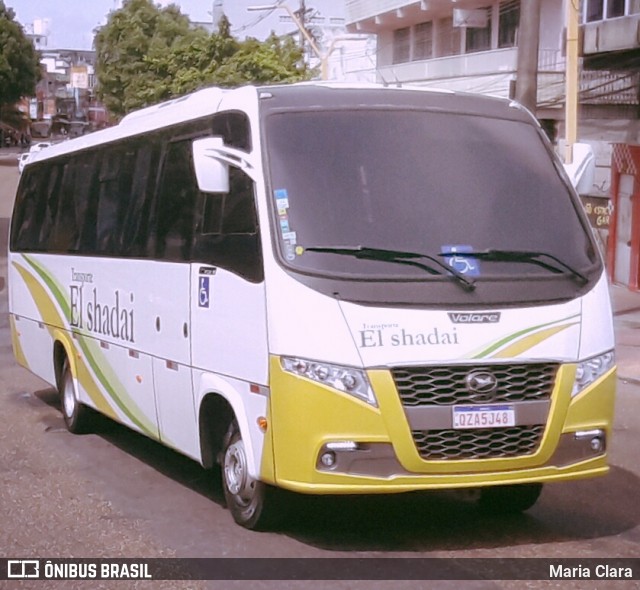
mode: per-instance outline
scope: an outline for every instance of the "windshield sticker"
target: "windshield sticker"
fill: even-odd
[[[294,260],[298,254],[297,239],[296,232],[291,230],[288,213],[289,206],[288,189],[274,189],[274,196],[278,213],[278,217],[285,258],[290,261]]]
[[[287,209],[289,206],[288,194],[287,189],[274,189],[274,195],[278,209]]]
[[[474,251],[472,246],[468,245],[444,245],[440,251],[444,254],[449,254],[446,257],[447,264],[456,271],[467,276],[480,276],[480,265],[478,260],[472,257],[463,256],[466,253],[470,253]]]
[[[290,231],[288,232],[283,232],[282,235],[283,240],[294,244],[294,246],[297,241],[297,237],[296,232]]]

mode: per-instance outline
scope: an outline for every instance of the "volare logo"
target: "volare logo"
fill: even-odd
[[[496,323],[500,322],[501,314],[500,312],[479,313],[457,312],[448,312],[448,315],[453,324],[475,324]]]

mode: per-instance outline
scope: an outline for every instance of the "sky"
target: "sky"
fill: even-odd
[[[24,25],[31,25],[35,19],[50,19],[50,33],[48,49],[92,49],[93,29],[105,23],[107,14],[120,4],[118,0],[4,0],[5,5],[13,9],[16,14],[17,21]],[[223,10],[230,20],[233,34],[241,38],[248,36],[264,39],[273,29],[280,35],[296,29],[292,23],[281,23],[279,19],[287,14],[282,8],[274,11],[247,11],[248,6],[270,5],[275,4],[277,0],[223,0]],[[213,0],[174,0],[184,13],[197,22],[211,21],[211,13],[213,6]],[[345,0],[306,0],[307,7],[316,9],[323,17],[345,17]],[[291,8],[295,9],[299,8],[299,0],[287,0]],[[155,0],[156,4],[165,5],[170,4],[169,0]]]

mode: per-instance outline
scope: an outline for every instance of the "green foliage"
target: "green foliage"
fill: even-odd
[[[35,87],[41,75],[39,63],[39,57],[32,43],[25,35],[21,27],[15,20],[15,14],[12,9],[6,7],[4,1],[0,0],[0,106],[4,104],[12,104],[16,102],[23,96],[35,95]]]
[[[122,9],[110,13],[107,24],[97,32],[95,43],[97,55],[96,72],[98,80],[98,92],[108,109],[116,115],[122,115],[132,110],[182,95],[208,85],[233,86],[249,83],[290,82],[308,79],[312,73],[303,62],[301,51],[290,38],[281,39],[273,35],[264,42],[251,39],[240,41],[231,36],[229,20],[224,16],[216,33],[210,34],[203,29],[194,27],[174,4],[162,9],[149,0],[125,0]]]

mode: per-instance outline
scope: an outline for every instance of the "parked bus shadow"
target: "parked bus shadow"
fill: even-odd
[[[179,453],[100,414],[94,412],[92,416],[92,434],[100,437],[119,449],[151,467],[156,471],[208,498],[218,504],[224,507],[224,499],[221,487],[218,484],[219,477],[212,477],[211,472],[204,469],[198,463]],[[46,404],[58,410],[58,414],[47,418],[47,429],[67,431],[61,414],[59,397],[56,389],[47,389],[34,393],[36,397]]]
[[[609,476],[581,481],[546,485],[537,505],[524,514],[496,516],[483,514],[456,492],[428,492],[387,495],[347,496],[308,496],[283,492],[280,499],[284,515],[281,523],[272,532],[288,536],[308,545],[332,551],[376,551],[395,552],[485,549],[530,544],[541,544],[594,539],[618,535],[640,525],[640,504],[637,500],[637,491],[640,487],[639,478],[628,470],[613,466]],[[224,507],[224,500],[219,481],[195,462],[105,417],[96,415],[94,432],[103,439],[166,476]],[[55,390],[45,390],[35,393],[47,405],[60,408]],[[54,428],[65,428],[61,417],[50,418]]]

